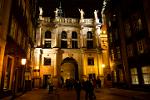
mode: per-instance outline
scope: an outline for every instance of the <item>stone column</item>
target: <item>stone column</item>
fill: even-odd
[[[82,60],[82,65],[83,69],[82,67],[83,71],[83,75],[86,75],[86,65],[85,67],[86,63],[85,58],[84,49],[81,50]]]
[[[60,39],[59,40],[59,35],[58,26],[54,26],[56,27],[54,31],[55,35],[55,39],[54,44],[55,42],[54,47],[59,47],[59,43],[58,43]]]

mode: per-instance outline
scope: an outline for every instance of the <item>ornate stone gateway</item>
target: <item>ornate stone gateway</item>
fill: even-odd
[[[65,79],[63,80],[70,79],[75,79],[75,80],[79,79],[78,70],[78,65],[76,61],[76,60],[71,57],[68,57],[64,59],[61,64],[61,76]]]

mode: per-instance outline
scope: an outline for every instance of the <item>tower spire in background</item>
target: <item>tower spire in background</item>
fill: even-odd
[[[61,2],[60,0],[58,11],[58,16],[61,17],[63,16],[62,5],[61,7]]]

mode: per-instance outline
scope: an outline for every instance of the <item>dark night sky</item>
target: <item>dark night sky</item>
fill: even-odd
[[[85,13],[84,17],[87,18],[93,18],[94,16],[94,10],[99,10],[98,16],[100,17],[100,13],[103,1],[103,0],[39,0],[39,4],[42,8],[43,6],[43,15],[46,16],[54,17],[54,10],[59,7],[60,1],[61,1],[62,9],[65,17],[69,17],[78,18],[80,17],[80,14],[78,8],[83,9]]]

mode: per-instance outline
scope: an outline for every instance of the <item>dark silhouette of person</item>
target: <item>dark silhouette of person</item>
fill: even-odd
[[[64,79],[61,75],[60,79],[61,81],[61,88],[65,87],[64,86]]]
[[[75,85],[75,87],[77,98],[77,100],[80,100],[80,94],[82,86],[81,88],[81,83],[78,79],[75,83],[74,87]]]
[[[94,87],[91,79],[90,79],[86,81],[85,84],[84,88],[86,93],[85,94],[85,100],[93,100],[94,92]],[[96,97],[95,96],[95,98],[96,98]]]
[[[53,92],[53,87],[52,78],[53,77],[49,76],[47,82],[48,80],[49,92],[49,94],[52,90]]]
[[[100,78],[97,78],[96,82],[97,86],[97,88],[101,88],[101,82]]]

